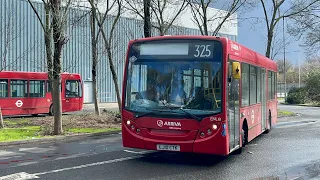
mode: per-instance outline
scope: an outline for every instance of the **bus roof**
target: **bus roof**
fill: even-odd
[[[231,59],[236,58],[233,60],[239,60],[242,62],[250,63],[251,64],[273,70],[273,71],[277,71],[277,66],[276,62],[262,55],[255,51],[240,44],[225,37],[211,36],[204,36],[198,35],[194,36],[188,35],[175,35],[171,36],[157,36],[153,37],[143,38],[132,40],[129,43],[129,48],[133,43],[137,42],[152,41],[167,39],[190,39],[217,40],[223,43],[224,47],[226,47],[227,51],[227,53],[231,55]]]
[[[0,78],[12,78],[16,79],[18,78],[29,79],[36,78],[43,79],[47,79],[48,77],[47,72],[35,72],[17,71],[0,71]],[[67,75],[70,75],[74,77],[79,78],[81,77],[80,74],[72,73],[61,73],[62,78],[63,77]]]

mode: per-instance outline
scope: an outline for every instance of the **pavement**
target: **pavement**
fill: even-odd
[[[101,110],[105,109],[110,111],[114,111],[118,112],[119,111],[118,104],[119,103],[99,103],[99,109]],[[82,111],[88,111],[90,112],[94,110],[94,104],[90,104],[92,103],[88,104],[84,104],[83,107]]]
[[[30,144],[18,146],[14,146],[2,147],[0,151],[0,180],[7,179],[32,179],[36,178],[43,179],[111,179],[191,179],[266,179],[320,179],[320,155],[319,151],[320,147],[319,139],[320,135],[320,108],[315,108],[298,106],[278,105],[280,109],[296,112],[299,116],[280,118],[278,122],[273,128],[269,134],[263,134],[252,141],[245,147],[243,153],[239,155],[231,155],[226,157],[177,153],[158,152],[123,148],[121,141],[121,134],[117,134],[87,138],[70,142],[51,143],[45,144]]]

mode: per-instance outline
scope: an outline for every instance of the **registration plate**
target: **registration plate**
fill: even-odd
[[[157,144],[157,150],[173,151],[180,151],[180,146],[178,145],[169,145],[161,144]]]

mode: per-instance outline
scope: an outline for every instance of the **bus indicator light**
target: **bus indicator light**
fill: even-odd
[[[201,132],[200,135],[201,138],[204,138],[205,137],[205,133],[203,132]]]
[[[210,135],[212,134],[212,130],[211,129],[207,129],[207,134]]]

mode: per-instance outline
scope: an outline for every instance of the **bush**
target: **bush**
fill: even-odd
[[[288,95],[286,101],[287,103],[292,104],[303,104],[307,102],[308,100],[308,93],[306,89],[304,88],[291,88],[288,93]]]
[[[308,96],[312,102],[315,102],[320,103],[320,68],[319,71],[317,71],[309,72],[308,77],[306,79],[306,88],[308,91]]]

